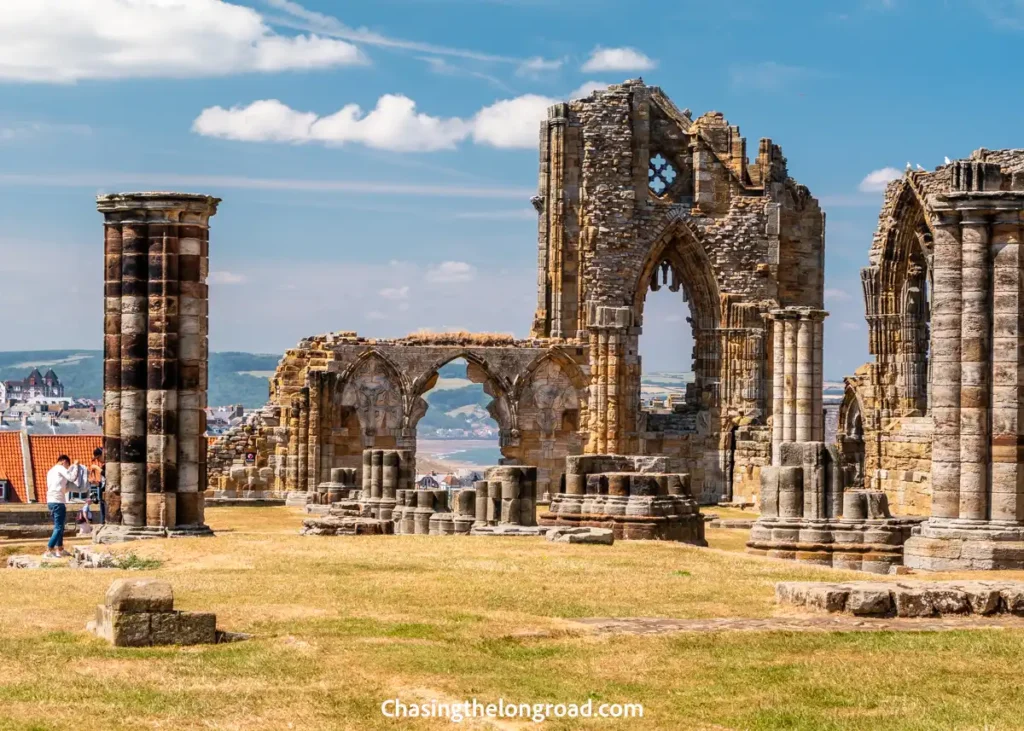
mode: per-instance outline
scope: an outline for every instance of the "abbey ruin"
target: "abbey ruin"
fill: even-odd
[[[417,426],[442,367],[457,358],[468,362],[468,376],[492,398],[488,410],[500,428],[501,465],[528,470],[539,515],[523,515],[522,524],[613,526],[617,536],[704,542],[693,503],[758,502],[762,510],[747,547],[752,553],[872,571],[889,571],[902,564],[923,569],[1024,568],[1024,473],[1021,468],[1021,236],[1024,205],[1024,151],[980,151],[930,172],[910,172],[890,184],[862,279],[873,360],[847,379],[836,444],[826,443],[822,391],[825,216],[811,192],[791,178],[780,146],[763,138],[754,152],[721,114],[681,111],[658,89],[635,79],[550,108],[540,132],[537,305],[529,337],[460,333],[419,334],[385,341],[342,331],[306,337],[279,361],[266,406],[210,445],[208,458],[192,454],[193,412],[205,377],[205,239],[188,233],[215,211],[215,201],[181,203],[188,196],[153,194],[100,200],[108,220],[107,421],[108,474],[126,526],[202,526],[202,499],[194,506],[191,493],[284,495],[294,504],[330,501],[363,484],[362,501],[394,497],[396,514],[414,514],[411,488],[374,490],[363,470],[367,449],[415,460]],[[683,402],[660,412],[641,407],[639,342],[647,293],[665,286],[688,304],[695,372]],[[149,241],[148,309],[140,307],[131,260],[139,239]],[[478,519],[467,498],[452,507],[452,525]],[[153,212],[176,206],[188,214],[170,225]],[[416,502],[423,514],[447,515],[448,506]]]

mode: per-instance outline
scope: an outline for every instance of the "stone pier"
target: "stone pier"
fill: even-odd
[[[104,440],[108,497],[113,521],[98,532],[95,540],[102,542],[179,534],[211,534],[204,522],[204,494],[206,487],[205,409],[207,404],[209,220],[216,212],[219,199],[203,195],[172,193],[128,193],[99,196],[96,207],[104,216],[105,233]]]
[[[772,322],[773,336],[773,378],[772,463],[779,465],[781,446],[784,442],[824,442],[824,419],[822,403],[823,376],[822,372],[823,322],[828,313],[822,310],[802,307],[791,307],[770,311],[765,318]]]

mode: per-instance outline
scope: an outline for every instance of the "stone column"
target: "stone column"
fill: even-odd
[[[1021,214],[1017,211],[1001,211],[993,220],[991,252],[993,267],[993,312],[991,434],[991,520],[996,521],[1021,522],[1024,518],[1024,458],[1019,447],[1024,426],[1024,381],[1021,376],[1022,318],[1024,314],[1024,279],[1020,249],[1021,237]]]
[[[794,323],[797,328],[796,365],[795,408],[795,436],[797,442],[806,442],[811,440],[813,415],[811,411],[812,407],[813,343],[813,323],[809,318],[803,317]]]
[[[796,388],[798,376],[797,369],[797,321],[791,317],[786,317],[783,321],[785,327],[784,334],[784,393],[783,416],[784,441],[796,441]]]
[[[628,424],[624,416],[630,412],[624,402],[634,391],[623,382],[626,371],[625,354],[632,318],[632,308],[591,305],[589,312],[591,377],[589,417],[591,436],[586,449],[587,453],[614,453],[626,448],[628,440]]]
[[[960,428],[961,380],[962,278],[958,215],[948,210],[937,217],[934,231],[933,260],[934,283],[931,309],[932,413],[934,425],[932,445],[932,516],[938,518],[958,518],[960,510]]]
[[[220,200],[209,196],[171,193],[135,193],[100,196],[96,207],[105,216],[104,427],[108,485],[111,495],[120,497],[122,525],[108,524],[97,536],[97,540],[110,541],[176,532],[210,533],[204,522],[202,493],[206,490],[205,410],[206,406],[208,346],[208,226]]]
[[[783,423],[784,403],[784,332],[785,326],[784,321],[773,315],[768,315],[772,323],[773,337],[772,423],[772,464],[779,464],[781,444],[784,440],[784,427]]]
[[[983,211],[965,211],[961,223],[962,283],[960,420],[960,475],[959,518],[971,520],[987,520],[989,516],[988,483],[990,439],[989,419],[991,335],[989,240],[989,222]]]
[[[810,441],[825,442],[825,421],[823,405],[823,337],[824,325],[823,321],[826,313],[821,312],[812,318],[813,331],[812,358],[811,410],[812,418],[812,427]]]

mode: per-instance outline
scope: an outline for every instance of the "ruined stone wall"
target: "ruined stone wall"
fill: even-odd
[[[468,362],[467,375],[493,398],[488,410],[501,429],[500,446],[506,464],[537,464],[540,495],[559,488],[566,455],[581,452],[587,378],[585,349],[567,342],[516,341],[508,337],[457,335],[426,339],[420,335],[398,340],[367,340],[348,332],[308,338],[286,353],[270,383],[270,401],[259,413],[218,439],[211,448],[210,473],[220,489],[227,489],[232,472],[249,450],[257,452],[256,473],[267,482],[260,488],[276,493],[307,492],[330,479],[330,469],[346,467],[361,469],[364,449],[404,449],[416,453],[416,425],[429,407],[423,397],[435,385],[440,367],[461,357]]]
[[[761,140],[753,165],[747,157],[745,138],[716,111],[694,119],[689,110],[679,110],[658,88],[630,81],[551,108],[541,131],[540,191],[534,202],[539,212],[538,301],[533,336],[576,336],[589,339],[591,383],[587,451],[594,453],[656,450],[679,460],[708,497],[728,493],[726,468],[735,462],[723,433],[746,419],[765,425],[772,414],[772,325],[764,317],[772,310],[794,306],[821,308],[823,297],[824,217],[815,199],[789,176],[781,149],[770,140]],[[694,370],[697,380],[688,404],[705,412],[700,433],[681,433],[666,420],[646,420],[639,408],[639,384],[642,368],[638,354],[646,292],[667,285],[688,303],[695,346]],[[814,353],[807,352],[806,370],[813,370]],[[813,345],[820,359],[820,338]]]

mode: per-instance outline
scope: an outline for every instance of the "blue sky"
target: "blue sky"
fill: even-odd
[[[782,145],[792,176],[812,190],[828,213],[826,377],[838,378],[867,360],[858,271],[864,266],[881,199],[878,182],[910,162],[929,169],[978,148],[1021,147],[1024,95],[1020,94],[1019,49],[1024,33],[1024,2],[1017,0],[837,0],[829,2],[622,2],[610,0],[376,0],[362,3],[315,0],[32,0],[0,14],[0,338],[0,349],[99,347],[101,340],[101,217],[94,211],[94,194],[119,190],[174,189],[215,194],[225,199],[213,224],[211,254],[211,348],[277,352],[316,332],[347,329],[381,337],[451,327],[527,334],[535,303],[536,219],[528,201],[537,184],[536,124],[539,109],[594,82],[604,84],[640,76],[695,113],[719,110],[748,137],[748,151],[765,135]],[[651,301],[642,348],[648,370],[686,369],[681,303],[660,297]]]

